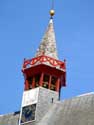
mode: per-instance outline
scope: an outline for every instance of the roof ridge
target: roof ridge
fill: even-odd
[[[76,96],[77,97],[79,97],[89,95],[94,94],[94,92],[90,92],[86,93]]]

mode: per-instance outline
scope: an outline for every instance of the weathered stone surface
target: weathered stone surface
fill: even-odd
[[[36,121],[39,122],[45,115],[49,110],[53,104],[52,103],[52,99],[53,97],[53,101],[56,102],[57,101],[59,96],[58,92],[53,91],[48,89],[42,88],[44,87],[39,87],[40,89],[39,90],[39,94],[37,106],[36,113]]]
[[[53,91],[42,87],[39,87],[38,104],[37,102],[36,109],[36,114],[35,112],[36,116],[36,121],[31,123],[25,124],[27,125],[31,125],[29,124],[35,125],[42,119],[52,106],[53,105],[52,100],[53,97],[53,102],[56,102],[57,101],[59,96],[58,92]],[[19,119],[19,113],[17,112],[18,113],[14,113],[7,115],[1,116],[0,119],[0,125],[18,125],[19,121],[18,123]]]
[[[43,102],[44,104],[41,103],[40,109],[39,109],[41,113],[41,116],[37,116],[41,120],[31,123],[25,125],[94,125],[94,94],[92,93],[90,94],[88,94],[81,96],[66,100],[62,101],[57,101],[56,103],[56,101],[52,104],[50,104],[52,105],[48,104],[49,105],[51,106],[46,106],[45,103],[48,103],[47,102],[47,101],[45,102],[44,99],[42,99],[43,97],[40,96],[41,99],[40,100],[41,101],[43,100]],[[16,114],[12,113],[12,114],[1,116],[0,117],[0,125],[18,125],[18,122],[19,114]],[[46,94],[44,91],[44,90],[41,89],[40,95]],[[48,96],[49,95],[45,96],[46,101],[47,99],[49,104],[50,101],[50,98],[46,96]],[[44,107],[49,107],[48,110]],[[46,114],[45,115],[45,111],[42,111],[46,110]],[[39,113],[40,114],[38,110],[37,113]],[[44,109],[42,110],[42,109],[41,108],[43,108]]]
[[[16,113],[13,113],[9,114],[0,116],[0,125],[18,125],[19,117],[19,113],[14,114]]]
[[[42,40],[38,49],[36,53],[36,56],[40,56],[44,54],[45,55],[53,58],[58,59],[56,45],[55,33],[54,30],[53,21],[51,18],[46,32]]]
[[[58,102],[54,104],[52,108],[44,117],[38,125],[94,125],[94,94],[88,94],[90,95],[86,95],[78,97],[68,100],[66,100],[62,102]]]

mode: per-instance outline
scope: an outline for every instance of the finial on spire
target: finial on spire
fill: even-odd
[[[55,12],[52,8],[50,11],[50,16],[53,17],[55,13]]]
[[[50,12],[51,19],[53,17],[55,13],[54,6],[54,0],[52,0],[52,4]]]

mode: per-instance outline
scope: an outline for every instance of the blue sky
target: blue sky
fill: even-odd
[[[1,0],[0,3],[0,114],[3,114],[15,111],[20,109],[22,95],[24,84],[24,79],[21,70],[24,58],[30,58],[34,57],[36,50],[37,49],[45,31],[49,21],[49,12],[51,4],[51,0],[13,0]],[[94,91],[94,34],[94,0],[55,0],[55,9],[56,13],[54,18],[54,22],[57,44],[58,52],[60,60],[67,59],[67,84],[66,88],[62,88],[61,97],[62,99],[69,98],[82,94]]]

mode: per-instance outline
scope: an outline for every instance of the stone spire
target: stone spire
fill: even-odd
[[[56,46],[56,42],[54,28],[53,21],[53,17],[52,17],[54,14],[55,13],[51,11],[53,11],[52,9],[50,12],[51,17],[49,23],[49,24],[43,38],[38,49],[37,48],[36,57],[40,56],[44,54],[46,56],[52,57],[53,58],[58,59]]]

